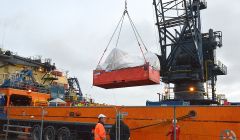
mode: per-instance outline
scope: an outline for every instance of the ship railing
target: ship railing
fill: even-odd
[[[1,73],[0,76],[0,80],[1,78],[2,82],[9,77],[9,74],[5,73]]]
[[[30,132],[25,132],[22,130],[26,129],[30,129],[33,127],[28,126],[14,125],[4,124],[3,127],[3,132],[7,133],[20,134],[25,134],[30,135]]]
[[[218,68],[225,74],[227,74],[227,66],[222,63],[221,61],[217,60],[215,63],[215,64],[217,67]]]

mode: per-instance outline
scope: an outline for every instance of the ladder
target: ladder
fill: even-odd
[[[33,127],[28,126],[14,125],[4,124],[3,127],[3,132],[7,133],[20,134],[30,135],[30,132],[27,130],[29,130]]]

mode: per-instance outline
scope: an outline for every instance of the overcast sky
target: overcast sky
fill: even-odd
[[[162,92],[163,84],[155,86],[139,87],[120,89],[106,90],[95,87],[91,89],[92,81],[92,71],[96,66],[99,59],[108,42],[111,35],[123,11],[124,5],[124,0],[30,0],[0,0],[0,42],[3,48],[8,49],[22,56],[33,56],[40,55],[46,58],[51,58],[56,64],[58,68],[66,71],[70,71],[70,75],[78,77],[80,82],[83,93],[94,98],[97,102],[104,103],[122,105],[145,105],[146,100],[158,100],[156,92]],[[230,101],[240,101],[239,90],[240,86],[239,77],[240,64],[239,61],[240,57],[239,53],[240,39],[239,35],[240,31],[240,7],[240,0],[208,0],[208,9],[202,12],[202,23],[203,31],[207,32],[209,28],[217,30],[223,31],[223,47],[217,51],[217,57],[228,66],[228,75],[219,77],[218,81],[217,92],[226,95]],[[155,22],[152,4],[152,0],[128,0],[128,10],[149,50],[158,53],[159,47],[156,28],[153,23]],[[132,32],[129,31],[130,27],[126,21],[123,30],[123,34],[120,39],[119,47],[126,51],[135,52],[139,53]],[[114,47],[112,44],[108,52]]]

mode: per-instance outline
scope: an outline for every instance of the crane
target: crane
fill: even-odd
[[[200,14],[202,10],[207,9],[207,2],[204,0],[153,0],[156,17],[156,24],[158,31],[159,40],[161,52],[159,57],[161,64],[161,68],[160,72],[163,82],[167,84],[174,84],[174,100],[179,100],[190,101],[191,104],[197,104],[216,103],[216,86],[217,76],[227,74],[227,67],[219,61],[216,60],[216,49],[222,47],[222,32],[209,29],[209,33],[203,33],[201,27],[201,16]],[[208,90],[209,86],[211,89],[211,98]],[[204,84],[206,84],[206,90],[204,89]]]

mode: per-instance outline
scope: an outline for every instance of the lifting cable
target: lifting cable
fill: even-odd
[[[135,34],[138,36],[146,51],[148,52],[148,50],[140,35],[135,25],[128,12],[127,13],[128,17],[131,25],[133,29]],[[138,42],[139,42],[139,41],[138,40]]]
[[[99,66],[103,58],[103,57],[108,49],[110,45],[110,44],[112,41],[115,34],[116,33],[119,26],[124,18],[124,14],[123,14],[116,27],[107,45],[97,65],[98,66]]]
[[[119,33],[118,34],[116,43],[115,47],[117,47],[120,37],[123,25],[124,21],[124,19],[126,12],[124,10],[123,16],[120,27]]]
[[[172,121],[170,120],[163,120],[156,123],[152,124],[150,124],[146,125],[134,128],[129,129],[132,131],[141,129],[155,126],[162,125],[166,125],[171,124]],[[179,120],[181,119],[176,119]]]
[[[111,43],[119,27],[119,30],[116,43],[115,46],[116,48],[118,45],[119,41],[123,25],[126,14],[128,18],[132,29],[135,37],[136,39],[141,52],[144,58],[146,64],[146,59],[142,49],[141,44],[143,44],[145,51],[148,52],[148,50],[141,37],[135,25],[128,12],[127,7],[127,0],[125,0],[125,8],[123,14],[116,27],[106,47],[97,65],[97,67],[99,66],[103,58]]]
[[[139,34],[138,33],[136,28],[128,12],[129,11],[126,11],[127,13],[128,18],[133,31],[134,35],[136,39],[141,52],[145,61],[146,64],[147,62],[144,54],[140,43],[138,39]],[[145,46],[145,50],[148,51],[146,47]],[[140,39],[142,38],[140,37],[139,37]]]
[[[163,120],[161,121],[153,124],[149,124],[142,126],[134,128],[129,129],[132,131],[145,128],[151,127],[159,125],[164,125],[171,124],[172,121],[170,120]],[[177,117],[176,120],[181,121],[187,119],[192,118],[196,116],[196,112],[194,111],[190,111],[189,113],[183,116]]]

